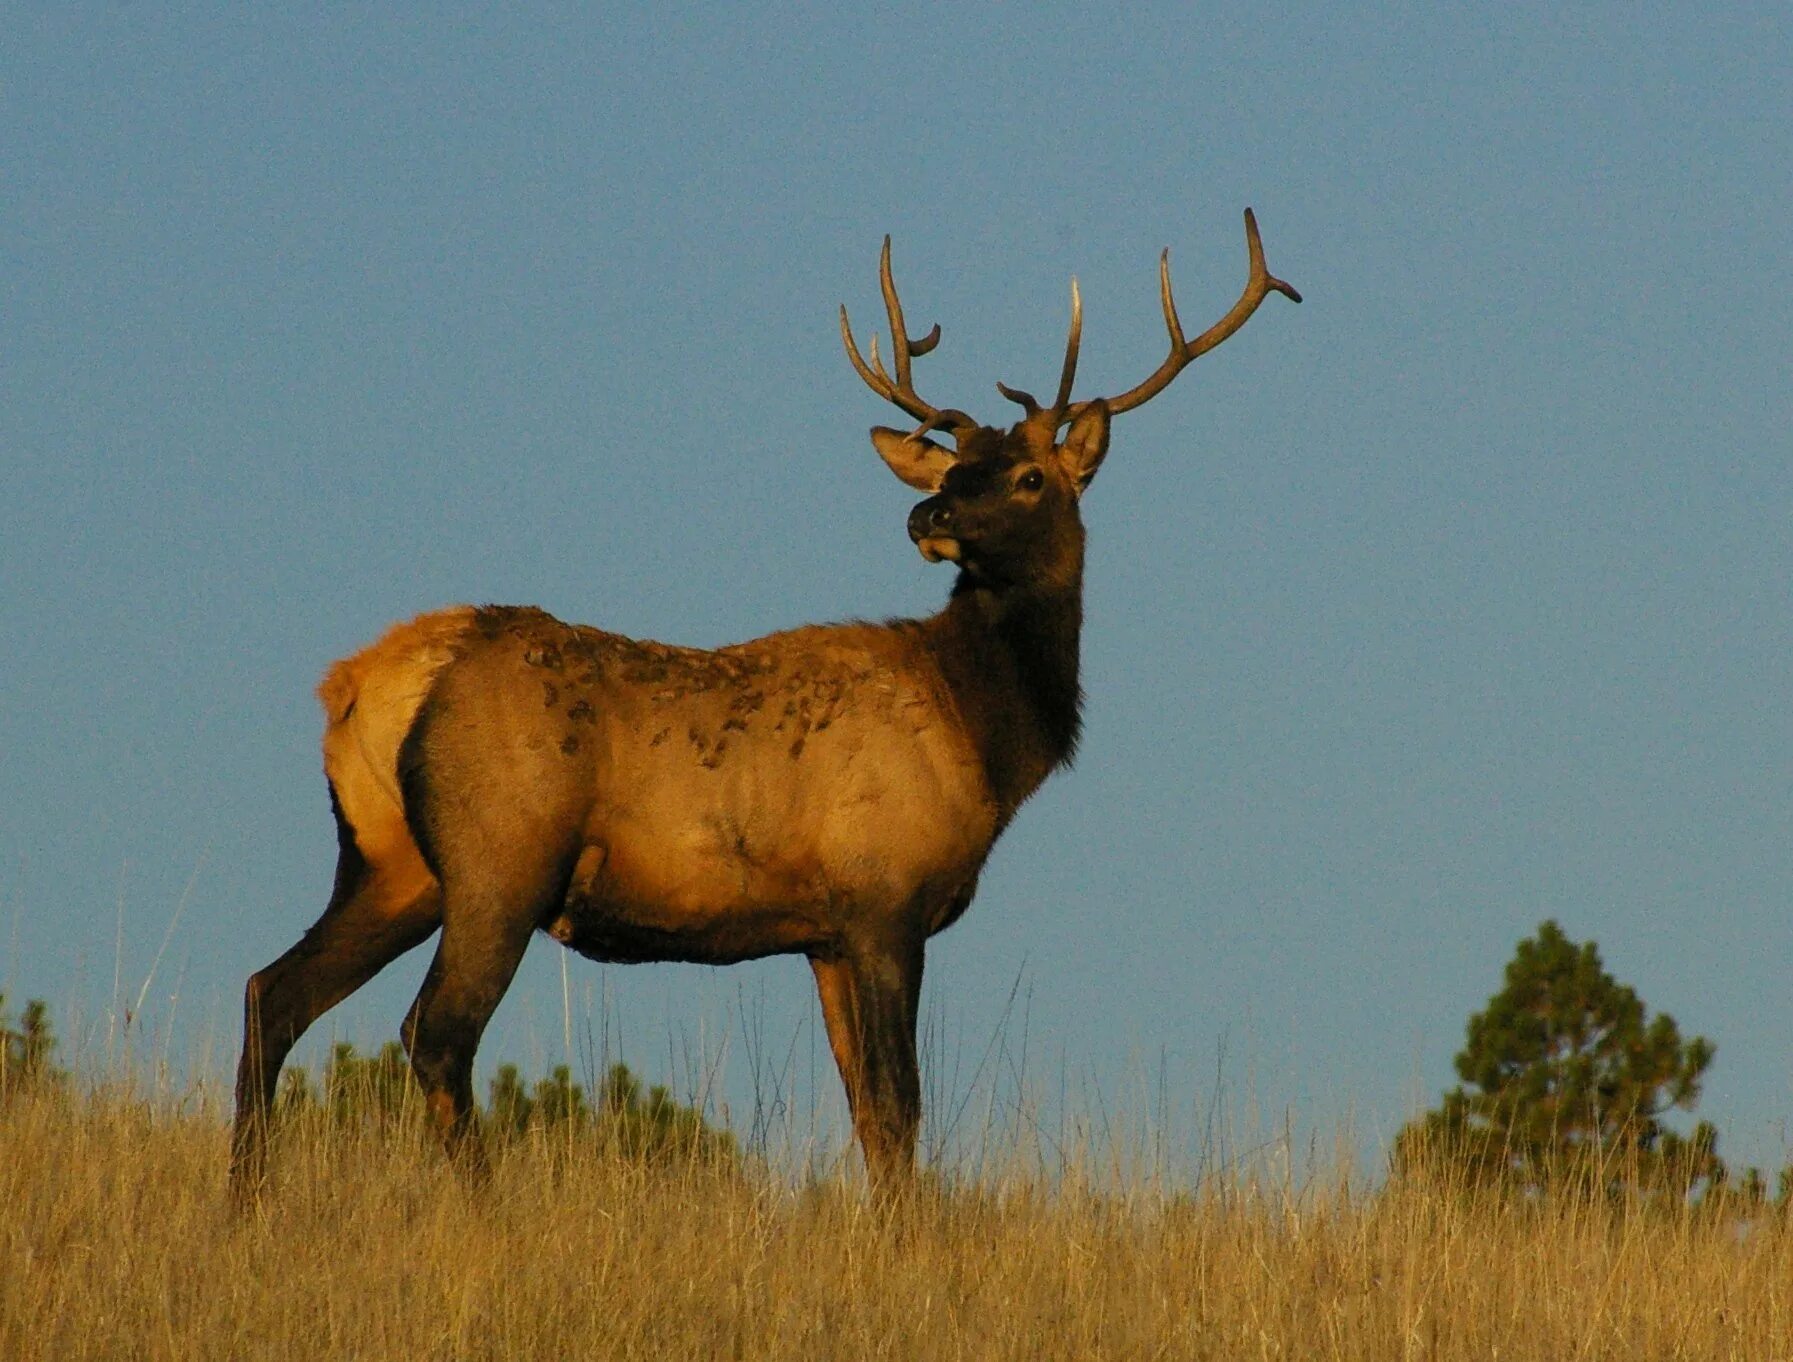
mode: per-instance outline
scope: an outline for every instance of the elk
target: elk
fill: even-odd
[[[946,607],[925,619],[809,626],[714,650],[668,646],[565,623],[535,608],[458,606],[417,617],[328,669],[317,691],[327,719],[322,747],[340,849],[328,907],[293,947],[248,980],[230,1176],[239,1196],[255,1194],[264,1177],[271,1097],[287,1054],[315,1019],[439,929],[436,953],[400,1031],[434,1127],[455,1163],[481,1167],[471,1069],[481,1035],[537,930],[598,961],[729,963],[784,953],[808,958],[858,1141],[875,1184],[897,1183],[912,1166],[921,1110],[915,1032],[926,941],[966,911],[991,848],[1026,799],[1075,752],[1080,724],[1079,664],[1085,536],[1078,505],[1108,451],[1111,418],[1155,398],[1186,365],[1239,330],[1271,292],[1301,297],[1267,271],[1255,218],[1245,211],[1249,277],[1237,304],[1204,333],[1187,342],[1173,302],[1166,250],[1160,261],[1160,293],[1170,352],[1153,374],[1119,396],[1071,401],[1081,335],[1081,302],[1073,279],[1070,333],[1053,402],[998,384],[1024,416],[1005,430],[918,396],[910,365],[939,342],[938,325],[918,340],[908,335],[884,240],[879,277],[891,335],[892,367],[861,355],[842,306],[842,342],[861,380],[920,425],[871,431],[873,447],[899,479],[925,495],[906,520],[922,558],[958,568]]]

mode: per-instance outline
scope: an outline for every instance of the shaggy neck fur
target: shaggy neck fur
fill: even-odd
[[[1055,768],[1071,761],[1080,732],[1082,694],[1078,680],[1082,612],[1081,564],[1051,585],[992,587],[961,571],[945,610],[920,625],[922,632],[982,759],[1004,824]]]

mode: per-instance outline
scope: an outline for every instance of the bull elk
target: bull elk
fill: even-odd
[[[875,1181],[897,1179],[911,1167],[922,1108],[914,1036],[926,941],[966,911],[990,849],[1026,798],[1074,753],[1080,726],[1079,662],[1085,534],[1078,503],[1104,460],[1112,418],[1157,396],[1188,363],[1234,334],[1273,290],[1299,303],[1297,291],[1268,273],[1254,216],[1246,210],[1249,279],[1236,305],[1203,334],[1185,341],[1163,256],[1159,282],[1170,353],[1150,377],[1116,397],[1072,401],[1082,310],[1074,280],[1070,332],[1053,402],[997,384],[1024,416],[1006,430],[927,403],[913,387],[911,363],[937,345],[940,329],[910,338],[884,246],[879,277],[891,333],[892,365],[861,355],[842,307],[842,342],[861,379],[920,425],[871,431],[872,445],[898,478],[927,496],[907,516],[908,534],[925,559],[958,567],[947,605],[928,619],[810,626],[711,651],[669,646],[564,623],[535,608],[457,607],[419,616],[327,670],[318,692],[326,717],[323,750],[340,850],[328,907],[297,944],[248,980],[232,1154],[232,1187],[250,1195],[262,1184],[271,1096],[289,1050],[320,1015],[440,928],[436,953],[401,1031],[432,1124],[454,1158],[479,1164],[471,1070],[479,1039],[536,930],[595,960],[727,963],[784,953],[807,956],[863,1155]]]

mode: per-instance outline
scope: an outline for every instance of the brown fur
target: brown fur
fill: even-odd
[[[992,845],[1023,802],[1076,748],[1084,538],[1078,503],[1108,449],[1109,407],[1098,398],[1066,408],[1074,364],[1069,361],[1053,408],[1016,393],[1029,415],[1007,431],[925,406],[909,385],[909,342],[897,346],[895,383],[851,353],[872,387],[956,438],[950,451],[916,433],[874,430],[872,442],[898,477],[930,495],[910,512],[908,532],[926,557],[959,566],[947,607],[926,620],[807,627],[712,651],[675,647],[564,623],[535,608],[457,607],[414,618],[328,670],[317,691],[325,712],[324,763],[340,833],[336,886],[325,912],[294,947],[248,980],[233,1148],[233,1184],[241,1195],[260,1186],[270,1098],[290,1047],[319,1015],[439,928],[436,955],[401,1031],[433,1121],[451,1152],[478,1162],[471,1080],[474,1051],[535,930],[598,960],[731,962],[780,953],[808,956],[860,1143],[873,1174],[886,1182],[910,1167],[921,1113],[914,1030],[926,939],[966,911]],[[893,328],[902,322],[885,264]],[[1254,284],[1263,267],[1252,228]]]

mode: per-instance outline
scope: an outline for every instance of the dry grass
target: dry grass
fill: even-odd
[[[233,1219],[223,1197],[225,1136],[219,1113],[196,1096],[155,1104],[116,1094],[18,1096],[0,1107],[0,1358],[29,1359],[730,1357],[735,1358],[1623,1358],[1793,1359],[1793,1226],[1773,1216],[1749,1228],[1700,1211],[1615,1211],[1592,1201],[1500,1202],[1444,1187],[1354,1191],[1346,1187],[1270,1188],[1239,1178],[1177,1194],[1157,1188],[1096,1192],[1072,1175],[987,1177],[971,1188],[928,1188],[894,1211],[876,1207],[849,1182],[802,1186],[761,1173],[643,1166],[526,1141],[503,1156],[489,1191],[468,1195],[414,1134],[379,1140],[297,1128],[280,1140],[277,1182],[260,1218]]]

